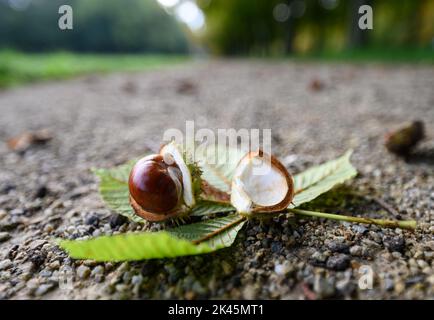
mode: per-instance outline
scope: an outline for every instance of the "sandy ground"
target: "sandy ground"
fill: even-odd
[[[5,143],[0,143],[0,298],[12,299],[33,298],[270,298],[274,299],[355,298],[434,298],[434,70],[433,66],[401,65],[363,65],[246,61],[202,62],[139,73],[88,76],[72,80],[31,85],[0,92],[0,141],[25,131],[46,128],[55,136],[47,145],[33,147],[23,153],[12,152]],[[293,173],[342,154],[346,149],[355,148],[353,161],[360,175],[344,188],[322,197],[316,206],[346,214],[418,220],[420,227],[414,232],[310,219],[297,220],[281,217],[267,224],[251,222],[241,231],[234,246],[208,256],[120,264],[73,261],[50,241],[56,237],[73,238],[148,228],[122,220],[105,208],[97,192],[97,181],[89,169],[93,167],[109,167],[158,148],[166,128],[184,129],[186,120],[195,120],[196,128],[272,128],[273,149]],[[426,122],[427,138],[414,155],[405,161],[390,154],[383,147],[384,134],[415,118]],[[378,205],[367,200],[343,195],[348,190],[372,193],[396,208],[400,217],[393,217]],[[373,288],[364,290],[359,285],[361,265],[373,273]],[[69,275],[67,286],[58,283],[64,274]],[[312,88],[313,80],[321,84],[319,91]]]

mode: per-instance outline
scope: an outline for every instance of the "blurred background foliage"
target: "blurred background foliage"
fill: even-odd
[[[319,52],[340,52],[349,49],[371,47],[387,50],[395,48],[434,48],[434,0],[222,0],[0,0],[0,47],[29,51],[67,50],[84,52],[136,52],[185,53],[197,50],[199,45],[205,52],[228,55],[262,55],[309,54]],[[74,13],[74,29],[64,32],[57,27],[58,9],[61,4],[70,4]],[[374,14],[374,30],[364,31],[357,28],[359,16],[358,9],[363,4],[372,5]],[[203,14],[206,21],[197,21]]]
[[[204,33],[204,41],[213,52],[223,54],[281,55],[295,52],[303,54],[321,52],[340,51],[364,47],[382,48],[388,50],[395,48],[428,48],[432,49],[434,37],[434,0],[272,0],[199,0],[198,2],[207,17],[207,27]],[[365,31],[361,30],[357,27],[359,18],[358,8],[364,4],[372,5],[374,16],[374,29]]]
[[[265,57],[303,57],[392,61],[423,61],[434,62],[434,0],[0,0],[0,86],[48,78],[59,78],[83,73],[119,70],[135,70],[168,64],[187,56],[227,55]],[[361,30],[357,27],[359,18],[358,7],[367,3],[373,7],[374,30]],[[59,7],[66,4],[73,8],[73,30],[59,30]]]
[[[135,52],[186,53],[188,49],[188,42],[186,33],[180,23],[170,15],[154,0],[0,0],[0,47],[29,51],[36,51],[67,50],[84,52]],[[70,5],[73,10],[73,30],[62,31],[58,27],[59,7],[65,4]]]

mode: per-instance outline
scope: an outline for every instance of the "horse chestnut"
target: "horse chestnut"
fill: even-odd
[[[136,213],[140,216],[151,221],[161,221],[176,214],[176,210],[180,204],[182,196],[182,174],[177,164],[172,160],[170,164],[166,162],[163,156],[159,154],[155,154],[140,159],[134,166],[129,177],[129,182],[130,202]]]

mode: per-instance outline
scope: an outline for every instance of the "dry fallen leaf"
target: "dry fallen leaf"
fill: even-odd
[[[325,85],[323,81],[319,79],[315,78],[316,79],[312,79],[309,85],[309,89],[312,91],[320,91],[324,89]]]
[[[392,153],[403,156],[408,155],[417,144],[423,139],[425,135],[424,124],[422,121],[414,121],[408,125],[386,135],[385,147]]]
[[[10,149],[14,151],[21,152],[26,150],[33,145],[38,144],[43,144],[47,142],[52,139],[52,134],[46,129],[36,130],[38,131],[29,132],[25,132],[18,135],[12,138],[8,139],[7,144]]]
[[[191,81],[187,79],[186,79],[179,81],[179,82],[177,86],[177,93],[182,94],[188,95],[192,95],[196,93],[197,91],[197,86]]]

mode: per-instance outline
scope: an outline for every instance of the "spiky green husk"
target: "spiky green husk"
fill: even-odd
[[[194,197],[197,201],[201,193],[202,177],[202,171],[197,162],[193,161],[191,155],[185,150],[183,150],[182,153],[183,159],[187,166],[192,178],[192,189]]]

